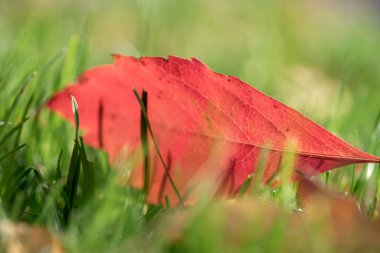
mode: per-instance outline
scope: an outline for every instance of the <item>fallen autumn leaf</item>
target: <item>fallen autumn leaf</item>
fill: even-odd
[[[74,118],[71,111],[70,96],[74,95],[78,102],[81,128],[85,131],[85,142],[91,146],[103,148],[108,152],[111,162],[122,156],[140,156],[130,179],[131,185],[142,188],[144,180],[140,132],[140,114],[141,108],[132,91],[134,87],[140,94],[144,89],[148,95],[148,115],[158,147],[169,168],[171,174],[182,195],[188,192],[198,177],[217,177],[221,188],[226,193],[235,194],[250,174],[257,170],[264,149],[268,151],[265,158],[263,181],[266,182],[274,176],[281,166],[284,154],[293,153],[297,155],[294,165],[295,170],[307,175],[325,172],[334,168],[354,163],[379,162],[380,158],[368,154],[353,147],[296,111],[268,96],[235,77],[216,73],[195,58],[188,60],[176,57],[163,58],[159,57],[149,57],[137,58],[115,55],[115,64],[97,67],[86,72],[79,79],[77,83],[54,95],[48,103],[48,107],[74,123]],[[179,203],[177,199],[164,171],[164,167],[157,157],[157,153],[150,142],[150,168],[151,174],[148,201],[156,203],[162,202],[165,195],[169,197],[170,203]],[[289,149],[289,143],[297,142],[295,147]]]

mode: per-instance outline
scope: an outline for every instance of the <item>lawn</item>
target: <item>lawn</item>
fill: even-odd
[[[380,155],[380,33],[379,29],[380,11],[373,1],[287,1],[148,0],[76,1],[47,0],[27,1],[3,1],[0,5],[0,220],[1,252],[35,252],[31,243],[62,245],[64,252],[356,252],[380,252],[379,231],[380,174],[378,164],[357,164],[339,168],[313,177],[312,180],[279,185],[275,187],[262,184],[253,177],[254,186],[247,195],[227,200],[213,199],[207,191],[207,184],[202,188],[197,204],[185,207],[145,204],[143,191],[126,185],[127,169],[109,162],[106,151],[85,146],[76,135],[74,126],[47,109],[46,102],[57,92],[76,80],[81,73],[93,67],[114,62],[111,55],[115,53],[134,56],[177,56],[187,58],[196,57],[218,73],[236,76],[268,95],[297,110],[354,146],[374,155]],[[300,200],[300,196],[310,200],[305,202]],[[63,252],[56,248],[52,252]]]

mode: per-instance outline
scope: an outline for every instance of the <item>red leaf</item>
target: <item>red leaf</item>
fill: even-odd
[[[298,112],[269,97],[235,77],[215,73],[197,59],[188,60],[176,57],[163,58],[151,57],[137,58],[115,55],[116,64],[101,66],[90,70],[81,76],[78,82],[55,95],[48,103],[50,109],[59,113],[72,122],[74,121],[70,103],[70,95],[74,95],[78,101],[81,127],[85,130],[85,141],[90,145],[104,148],[109,154],[112,162],[122,153],[124,157],[141,150],[140,137],[140,106],[132,90],[134,86],[141,95],[143,88],[148,94],[148,116],[162,156],[170,165],[170,172],[183,195],[189,183],[199,176],[220,174],[222,184],[221,188],[226,192],[236,192],[250,174],[256,170],[260,159],[260,152],[265,148],[269,150],[265,165],[264,181],[268,181],[275,173],[278,168],[289,141],[297,140],[297,157],[295,168],[304,174],[315,174],[352,163],[379,162],[379,158],[361,151],[346,143]],[[172,187],[166,181],[165,172],[151,144],[150,169],[153,175],[149,198],[153,202],[162,202],[163,195],[168,195],[171,203],[176,202]],[[143,181],[141,163],[134,172],[131,181],[134,186],[142,187]]]

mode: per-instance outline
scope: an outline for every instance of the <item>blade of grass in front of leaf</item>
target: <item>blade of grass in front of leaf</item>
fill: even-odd
[[[285,149],[290,151],[291,152],[287,152],[282,155],[280,166],[279,177],[281,181],[282,182],[286,184],[290,182],[293,174],[294,174],[295,163],[297,157],[295,145],[288,145],[287,149]]]
[[[253,178],[252,174],[251,174],[247,176],[247,178],[239,189],[238,194],[239,197],[245,196],[244,195],[247,191],[250,185],[251,185],[252,179]]]
[[[147,127],[151,136],[154,146],[158,155],[165,170],[165,172],[168,177],[169,181],[173,188],[181,206],[185,205],[181,195],[172,178],[169,172],[169,170],[165,163],[160,151],[159,150],[157,143],[153,134],[152,128],[151,128],[150,124],[145,107],[143,102],[137,91],[133,87],[133,91],[139,103],[145,119],[146,121]]]
[[[74,96],[71,96],[72,104],[72,109],[75,119],[75,136],[74,145],[71,157],[65,190],[66,196],[67,197],[65,205],[63,214],[64,220],[64,224],[67,225],[68,223],[69,216],[71,212],[74,207],[76,198],[77,191],[79,184],[80,169],[83,152],[79,138],[79,116],[78,105],[76,100]]]
[[[98,141],[100,150],[101,148],[102,150],[104,146],[103,133],[103,126],[104,122],[103,121],[104,113],[104,109],[102,100],[99,101],[98,112],[98,123],[97,121],[99,131],[98,136]]]
[[[263,148],[260,154],[258,164],[255,172],[253,175],[253,180],[251,190],[252,194],[253,193],[258,189],[261,182],[264,176],[265,172],[265,164],[267,160],[270,150]]]
[[[166,194],[164,198],[165,200],[165,207],[169,209],[171,208],[170,201],[167,195]]]
[[[71,96],[72,104],[72,109],[75,119],[75,137],[78,142],[79,138],[78,140],[79,133],[79,119],[78,104],[74,96]]]
[[[282,204],[295,209],[296,204],[294,196],[294,184],[291,184],[292,175],[294,175],[294,171],[297,155],[295,151],[297,146],[290,143],[287,148],[291,152],[283,153],[280,164],[280,169],[278,174],[279,178],[282,183],[277,189],[278,190],[274,192],[276,197]]]
[[[143,110],[141,108],[140,119],[140,135],[143,154],[144,179],[144,186],[143,190],[146,197],[147,196],[149,192],[150,183],[149,162],[149,155],[148,136],[148,132],[147,123],[144,116]],[[142,93],[141,99],[145,109],[147,114],[147,108],[148,96],[147,92],[143,90]]]

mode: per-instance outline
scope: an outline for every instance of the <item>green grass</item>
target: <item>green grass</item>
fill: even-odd
[[[276,222],[264,233],[257,229],[266,217],[258,216],[240,243],[230,244],[224,240],[225,206],[205,197],[194,208],[168,208],[144,204],[143,191],[130,188],[119,183],[125,172],[113,169],[103,151],[85,147],[79,133],[65,121],[45,109],[45,103],[54,92],[65,87],[87,68],[111,62],[111,53],[119,53],[137,56],[148,55],[172,55],[198,58],[218,72],[235,75],[270,95],[297,109],[354,145],[373,154],[380,155],[380,71],[378,47],[380,40],[378,21],[372,13],[354,9],[309,7],[301,1],[219,1],[114,1],[82,2],[58,1],[38,1],[0,1],[0,222],[7,219],[45,226],[57,235],[69,252],[225,252],[282,252],[296,249],[284,241],[289,230],[289,220],[276,216]],[[373,219],[378,219],[380,195],[380,173],[376,164],[372,174],[369,166],[348,166],[317,176],[328,186],[356,197],[367,215]],[[260,184],[256,174],[247,183],[253,184],[255,190],[249,198],[277,202],[288,213],[297,210],[296,183],[272,188]],[[185,223],[181,240],[167,240],[168,218],[180,214],[182,209],[190,215],[183,223],[180,219],[175,224]],[[316,239],[302,249],[318,252],[321,242]],[[315,103],[309,96],[320,91],[320,98]],[[335,252],[336,248],[325,243],[328,251]],[[297,86],[301,81],[306,86]],[[148,125],[145,133],[151,131]]]

